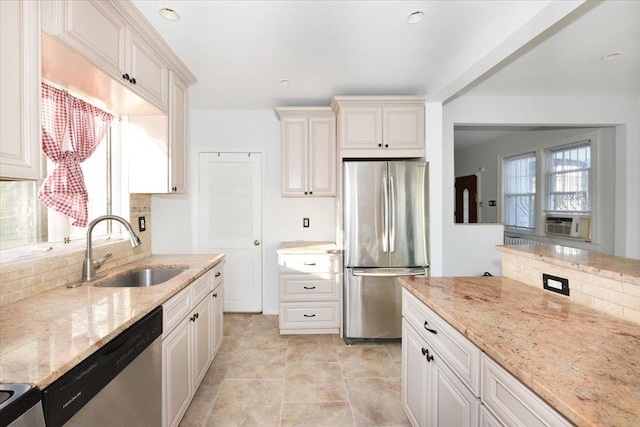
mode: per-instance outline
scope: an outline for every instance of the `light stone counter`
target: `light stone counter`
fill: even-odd
[[[640,426],[640,326],[574,303],[564,297],[502,277],[461,277],[433,278],[402,278],[402,285],[455,328],[573,423],[579,426]]]
[[[109,271],[108,277],[70,290],[65,285],[0,308],[0,383],[31,383],[43,389],[91,354],[223,260],[224,254],[211,255],[154,255]],[[162,284],[143,288],[104,288],[96,286],[127,271],[146,267],[161,268],[187,268],[184,272]]]
[[[278,254],[305,254],[334,253],[340,253],[335,243],[324,241],[286,241],[281,243],[278,249]]]
[[[547,244],[535,245],[497,246],[500,252],[523,256],[560,266],[611,279],[640,285],[640,260],[627,258],[563,246]]]

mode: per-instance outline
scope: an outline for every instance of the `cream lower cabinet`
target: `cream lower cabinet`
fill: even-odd
[[[41,155],[40,96],[40,3],[35,1],[8,0],[0,2],[0,61],[2,65],[0,76],[0,178],[27,179],[35,180],[41,178]]]
[[[403,408],[413,426],[441,426],[454,427],[481,426],[486,427],[513,426],[571,426],[568,421],[482,351],[408,291],[403,289],[402,388],[402,402]]]
[[[280,285],[280,299],[279,326],[281,334],[320,334],[325,333],[334,334],[339,333],[341,321],[341,309],[340,260],[339,255],[323,253],[311,254],[285,254],[279,253]]]
[[[163,426],[177,426],[182,418],[216,354],[222,342],[222,335],[215,331],[222,331],[222,315],[219,311],[221,307],[213,293],[221,294],[223,287],[222,280],[216,282],[215,276],[219,271],[222,275],[222,266],[218,265],[210,272],[198,279],[192,284],[163,304],[164,327],[162,347],[163,383]]]

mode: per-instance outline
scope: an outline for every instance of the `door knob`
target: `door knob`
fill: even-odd
[[[254,240],[254,242],[253,242],[255,246],[259,246],[260,245],[260,241],[258,240]]]

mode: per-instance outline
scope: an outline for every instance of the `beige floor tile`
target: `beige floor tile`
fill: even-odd
[[[254,315],[250,315],[243,313],[225,313],[223,321],[223,334],[225,337],[229,336],[233,337],[238,336],[242,336],[250,323]]]
[[[194,398],[189,407],[183,418],[179,423],[179,427],[200,427],[204,425],[211,412],[213,405],[213,401],[209,401],[197,400]]]
[[[335,346],[336,340],[340,336],[336,335],[332,335],[328,334],[324,335],[311,335],[303,334],[301,335],[289,335],[289,345],[293,346],[306,345],[310,345],[315,346],[319,345],[328,346]]]
[[[289,345],[287,349],[287,363],[298,363],[321,362],[338,362],[338,355],[336,347],[334,345],[319,344],[315,345]]]
[[[346,384],[356,423],[359,426],[389,425],[400,426],[409,426],[410,424],[401,406],[401,391],[402,387],[400,378],[366,378],[364,379],[347,379]]]
[[[287,364],[285,371],[284,396],[283,401],[288,402],[336,401],[347,401],[348,399],[344,380],[338,363],[298,363],[296,364]]]
[[[286,348],[276,349],[247,349],[239,348],[234,353],[232,357],[228,362],[228,368],[224,379],[283,379],[285,371]]]
[[[281,402],[282,396],[283,380],[225,380],[222,385],[220,391],[207,421],[207,426],[278,426],[280,422]]]
[[[386,349],[383,347],[337,347],[341,367],[344,378],[384,378],[388,377],[397,378],[401,377],[401,369],[399,363],[393,361]]]
[[[402,347],[401,342],[395,342],[391,343],[385,343],[385,345],[384,345],[391,357],[393,361],[401,361],[402,359]]]
[[[334,337],[334,341],[337,346],[344,347],[380,347],[384,346],[384,342],[372,341],[357,341],[351,344],[347,344],[344,340],[344,338],[340,338],[339,335],[331,335]]]
[[[239,348],[287,348],[289,340],[288,336],[280,335],[277,329],[259,329],[251,329],[246,331],[240,342]]]
[[[351,409],[348,402],[311,402],[309,403],[283,403],[282,408],[282,415],[281,426],[302,426],[309,427],[313,426],[322,427],[354,426],[355,425]]]

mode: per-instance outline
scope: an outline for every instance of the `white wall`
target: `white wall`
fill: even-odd
[[[454,193],[446,189],[453,188],[453,128],[455,124],[470,125],[495,124],[499,125],[584,126],[615,126],[615,255],[640,259],[640,192],[638,188],[640,179],[640,98],[586,98],[564,97],[475,97],[467,96],[458,98],[445,106],[444,111],[443,147],[444,175],[443,181],[444,195],[443,200],[444,218],[453,218]],[[471,228],[456,242],[444,252],[447,263],[465,263],[463,256],[454,249],[463,244],[474,247],[475,252],[487,251],[490,247],[483,234]],[[443,224],[445,230],[453,227],[447,219]]]
[[[334,198],[281,198],[281,180],[280,135],[279,123],[272,110],[191,110],[190,114],[189,191],[185,196],[153,196],[152,203],[154,225],[152,238],[153,253],[195,253],[197,249],[197,225],[193,221],[191,212],[197,210],[197,202],[195,185],[197,173],[197,155],[199,151],[256,150],[264,152],[263,162],[266,168],[263,199],[263,286],[263,313],[278,314],[278,280],[277,249],[281,241],[300,240],[318,240],[335,241]],[[302,217],[310,217],[310,227],[305,229],[302,225]],[[224,286],[234,286],[231,282]]]
[[[594,161],[594,176],[597,181],[593,220],[598,222],[591,225],[594,245],[580,244],[576,246],[611,254],[614,250],[615,221],[614,200],[616,171],[615,166],[615,129],[610,128],[581,128],[523,131],[511,133],[497,139],[455,151],[455,176],[464,176],[470,171],[484,170],[478,173],[481,183],[479,195],[485,206],[478,209],[481,214],[481,222],[498,222],[502,208],[500,194],[500,177],[501,159],[507,157],[535,151],[539,161],[544,154],[543,150],[576,140],[591,138],[596,148],[596,155]],[[536,234],[544,236],[544,225],[542,221],[537,221]],[[538,218],[544,218],[544,206],[538,205]],[[493,207],[488,206],[488,200],[498,200],[498,206]],[[544,173],[542,163],[538,161],[539,177]],[[575,245],[576,241],[566,240],[561,244]],[[537,184],[540,189],[543,183],[539,181]]]

